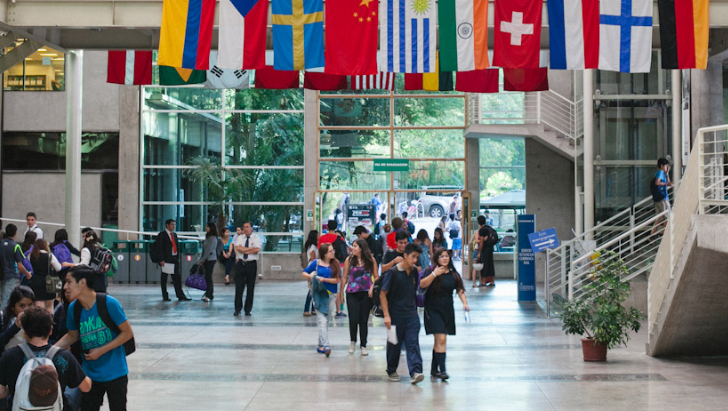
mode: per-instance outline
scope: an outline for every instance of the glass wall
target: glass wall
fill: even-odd
[[[426,229],[431,239],[440,219],[451,211],[456,213],[461,207],[460,192],[465,188],[465,145],[463,134],[466,122],[465,94],[457,92],[404,91],[402,75],[396,75],[395,90],[391,92],[381,90],[324,92],[319,92],[318,163],[320,216],[324,223],[330,219],[341,220],[340,228],[350,234],[356,225],[372,226],[377,222],[381,213],[386,213],[389,220],[405,211],[418,229]],[[381,171],[375,169],[375,160],[409,159],[404,169]]]
[[[145,231],[161,230],[166,219],[175,218],[181,233],[203,233],[205,224],[223,219],[232,228],[250,220],[264,244],[263,252],[299,252],[302,244],[303,181],[303,90],[211,90],[194,87],[156,87],[144,87],[143,129],[141,225]]]
[[[595,109],[594,113],[595,135],[595,220],[602,221],[650,195],[649,183],[656,170],[657,160],[661,157],[671,158],[672,109],[670,75],[669,71],[660,69],[661,61],[658,51],[654,51],[651,73],[633,74],[597,71],[595,77]]]
[[[44,46],[25,58],[23,62],[17,64],[4,72],[4,90],[9,91],[63,91],[65,86],[65,59],[64,54],[49,47]],[[4,54],[6,55],[16,48],[21,46],[25,40],[18,40],[4,49]]]

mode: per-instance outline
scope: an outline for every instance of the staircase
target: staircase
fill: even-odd
[[[667,229],[649,278],[648,293],[648,331],[647,354],[653,356],[699,356],[728,354],[728,299],[725,294],[728,289],[728,243],[725,238],[728,227],[728,194],[725,158],[728,153],[728,124],[699,130]]]
[[[484,106],[481,94],[468,94],[468,126],[464,136],[472,138],[502,136],[517,136],[534,138],[561,155],[573,161],[582,153],[581,140],[583,133],[583,104],[581,100],[575,102],[553,91],[517,93],[501,93],[489,96],[488,107]]]

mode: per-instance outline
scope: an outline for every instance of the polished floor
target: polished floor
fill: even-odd
[[[662,360],[644,355],[645,331],[634,336],[628,346],[611,350],[607,363],[583,363],[578,338],[564,336],[558,319],[545,319],[542,308],[534,303],[517,303],[515,281],[500,281],[495,288],[467,289],[472,323],[465,323],[460,303],[456,302],[457,335],[448,339],[447,368],[451,378],[446,384],[428,379],[413,387],[405,377],[400,383],[387,382],[385,371],[385,329],[381,319],[375,318],[369,332],[369,357],[348,354],[349,335],[347,318],[336,319],[330,329],[331,358],[316,353],[317,329],[314,318],[301,316],[306,288],[305,282],[281,283],[263,281],[257,285],[253,316],[233,317],[233,286],[217,286],[213,303],[200,302],[202,292],[192,290],[190,302],[162,302],[158,285],[110,285],[109,292],[119,298],[132,325],[138,346],[136,353],[129,357],[130,376],[128,410],[317,410],[566,410],[728,410],[728,359]],[[420,337],[425,371],[429,370],[433,340],[422,331]],[[407,376],[406,359],[402,356],[398,374]]]

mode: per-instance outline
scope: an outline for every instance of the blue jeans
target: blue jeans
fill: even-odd
[[[386,354],[387,356],[387,373],[391,373],[396,372],[399,364],[399,359],[401,350],[401,346],[404,342],[407,354],[407,360],[410,377],[417,373],[422,373],[422,358],[420,350],[418,336],[420,329],[420,324],[419,317],[415,315],[408,318],[392,318],[392,325],[396,325],[396,332],[398,341],[397,345],[387,342]]]
[[[15,287],[18,285],[18,280],[17,275],[13,274],[9,274],[4,280],[0,280],[0,307],[5,307],[9,300],[10,295]]]

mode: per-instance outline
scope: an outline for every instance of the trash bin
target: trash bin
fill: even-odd
[[[114,241],[113,244],[112,250],[115,256],[117,264],[117,268],[114,274],[113,280],[115,284],[129,283],[130,279],[129,260],[129,251],[130,246],[129,241],[122,240],[118,241]]]
[[[141,284],[147,282],[147,271],[148,249],[147,241],[142,240],[129,241],[129,283],[134,284]]]
[[[180,256],[181,262],[180,273],[182,282],[184,283],[193,265],[198,263],[198,260],[201,249],[201,245],[200,241],[192,240],[179,240],[182,255]]]

